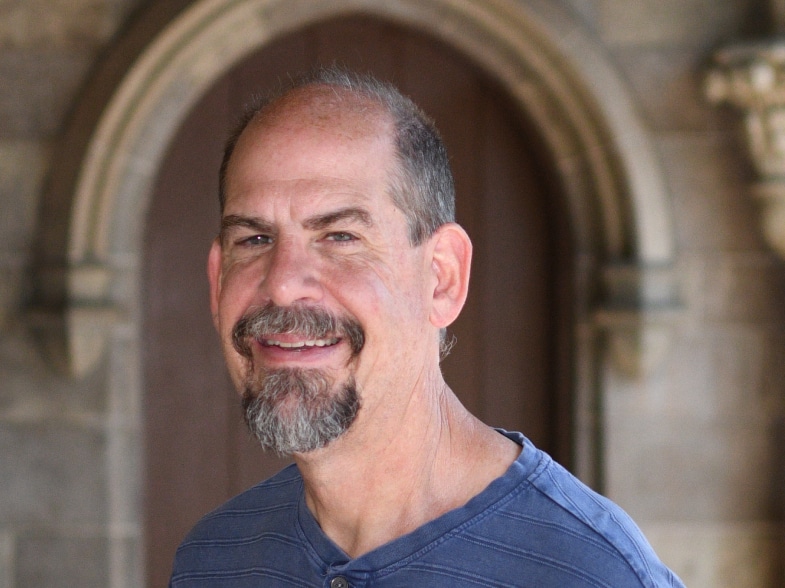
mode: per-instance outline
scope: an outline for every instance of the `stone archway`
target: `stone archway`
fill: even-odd
[[[574,244],[577,329],[573,336],[576,349],[575,429],[577,473],[592,484],[601,481],[596,400],[602,389],[597,367],[603,360],[596,327],[602,327],[619,366],[634,374],[651,359],[640,351],[655,348],[674,303],[671,267],[675,253],[668,202],[659,169],[645,130],[620,79],[571,14],[546,1],[480,0],[326,0],[322,2],[271,0],[198,0],[182,8],[182,0],[158,3],[118,45],[116,55],[99,70],[76,115],[63,152],[70,154],[57,170],[40,219],[48,237],[39,254],[38,298],[44,341],[70,372],[84,375],[102,360],[112,363],[108,385],[109,487],[112,587],[140,585],[139,565],[123,555],[130,544],[138,550],[140,530],[137,496],[140,486],[139,454],[141,441],[139,339],[139,263],[145,215],[160,160],[179,123],[207,88],[239,59],[281,34],[316,21],[351,11],[367,13],[425,30],[462,51],[498,80],[543,138],[563,192]]]

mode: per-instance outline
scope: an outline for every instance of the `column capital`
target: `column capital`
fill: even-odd
[[[785,192],[785,38],[774,38],[770,40],[728,46],[717,51],[705,79],[704,90],[709,101],[716,104],[726,103],[736,107],[743,112],[748,151],[759,178],[753,193],[760,199],[763,231],[769,244],[781,257],[785,258],[785,202],[782,196]]]

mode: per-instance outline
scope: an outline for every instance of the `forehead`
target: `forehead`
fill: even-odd
[[[322,180],[332,182],[376,183],[387,180],[395,161],[390,117],[375,102],[332,88],[319,87],[303,89],[283,98],[252,120],[239,138],[227,169],[226,182],[227,200],[269,182]]]
[[[317,126],[342,127],[345,123],[358,133],[369,132],[380,124],[389,121],[390,116],[380,102],[373,98],[340,87],[316,84],[296,89],[283,95],[261,110],[254,118],[250,126],[268,126],[285,125],[299,122]]]

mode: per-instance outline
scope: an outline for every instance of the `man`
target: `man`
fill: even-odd
[[[335,588],[370,586],[496,586],[561,587],[682,586],[679,581],[656,557],[632,521],[619,508],[589,490],[519,434],[491,429],[467,412],[443,381],[439,363],[444,330],[458,316],[467,296],[472,244],[463,229],[454,223],[454,194],[447,156],[433,126],[411,102],[389,86],[348,73],[326,70],[299,81],[277,98],[254,109],[228,144],[221,170],[221,230],[210,251],[208,264],[212,312],[233,382],[242,393],[247,424],[266,449],[293,456],[295,464],[203,518],[177,551],[171,587],[320,586]]]

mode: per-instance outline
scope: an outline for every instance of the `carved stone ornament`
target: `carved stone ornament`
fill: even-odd
[[[760,202],[763,233],[768,243],[781,257],[785,258],[785,38],[764,42],[731,46],[718,51],[714,57],[714,62],[706,78],[704,89],[709,100],[714,103],[728,103],[740,109],[744,114],[745,126],[748,148],[759,179],[752,191]]]

